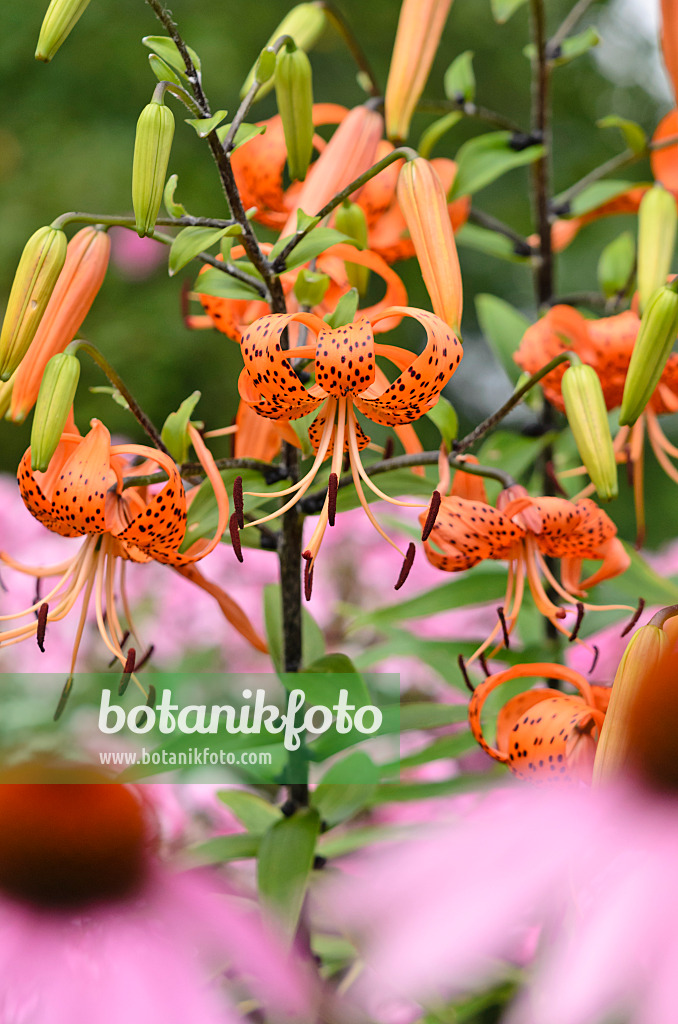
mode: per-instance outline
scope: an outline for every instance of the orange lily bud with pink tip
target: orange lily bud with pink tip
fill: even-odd
[[[444,190],[435,170],[427,160],[419,157],[404,164],[399,176],[397,188],[397,197],[408,227],[426,286],[436,315],[458,332],[461,319],[463,301],[462,282],[458,256]]]
[[[385,94],[385,107],[387,134],[390,140],[401,141],[407,138],[412,115],[425,87],[451,5],[452,0],[403,0]]]
[[[366,171],[374,162],[377,148],[383,129],[383,120],[377,112],[366,106],[358,106],[348,113],[309,172],[302,188],[295,198],[295,205],[281,233],[283,237],[292,234],[296,229],[296,215],[298,208],[310,215],[315,215],[333,196]]]
[[[107,233],[89,225],[79,231],[68,243],[65,262],[27,356],[22,362],[14,379],[9,418],[15,422],[22,422],[35,404],[44,370],[50,358],[59,353],[72,341],[88,313],[105,277],[110,253],[110,239]]]

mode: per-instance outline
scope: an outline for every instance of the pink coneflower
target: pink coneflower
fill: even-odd
[[[90,770],[59,767],[50,769],[51,784],[24,784],[35,776],[35,767],[23,771],[18,784],[16,770],[3,772],[0,803],[0,1020],[20,1024],[154,1024],[229,1024],[240,1019],[236,1003],[250,993],[281,1015],[308,1015],[308,1006],[299,970],[255,917],[233,901],[212,878],[193,872],[173,874],[154,855],[149,812],[137,790],[105,782],[102,774]],[[73,784],[72,779],[91,779],[90,784]]]

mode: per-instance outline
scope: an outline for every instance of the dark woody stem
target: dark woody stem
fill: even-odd
[[[545,153],[532,165],[533,201],[539,239],[539,247],[535,271],[535,282],[538,304],[542,306],[548,303],[553,293],[553,256],[551,240],[551,218],[549,206],[549,170],[551,143],[549,117],[549,65],[546,53],[545,13],[543,0],[531,0],[531,11],[532,33],[535,52],[532,63],[532,134],[542,141]]]
[[[451,99],[447,100],[431,100],[421,99],[417,105],[417,110],[424,113],[443,114],[458,111],[466,116],[475,118],[500,129],[509,131],[513,133],[524,134],[523,130],[516,123],[500,114],[469,101]]]
[[[65,351],[70,354],[75,354],[80,351],[84,351],[103,371],[111,383],[118,391],[126,401],[131,412],[158,449],[167,454],[169,453],[161,438],[160,434],[149,418],[143,411],[131,393],[118,374],[93,344],[83,340],[77,340],[70,343]]]

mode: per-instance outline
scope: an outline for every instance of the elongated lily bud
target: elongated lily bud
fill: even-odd
[[[639,208],[638,262],[637,274],[640,309],[642,313],[654,292],[665,283],[670,267],[675,245],[678,211],[674,196],[660,185],[656,185],[645,193]]]
[[[658,383],[672,349],[678,330],[678,296],[675,283],[661,287],[655,292],[642,316],[640,327],[629,365],[624,388],[619,420],[620,425],[633,425],[646,407]]]
[[[91,0],[52,0],[43,20],[35,55],[36,59],[46,62],[50,61],[70,33]]]
[[[594,771],[594,784],[620,775],[639,756],[638,744],[643,741],[639,734],[639,719],[646,718],[648,709],[656,710],[655,703],[659,682],[664,678],[668,668],[673,686],[672,701],[674,705],[673,720],[675,726],[678,718],[678,705],[676,701],[675,686],[676,669],[678,665],[673,642],[664,627],[667,620],[678,612],[678,605],[658,612],[649,623],[636,631],[629,642],[616,673],[609,705],[597,750]],[[675,732],[671,738],[671,747],[675,752]],[[674,666],[667,665],[667,659]]]
[[[91,226],[80,229],[68,243],[64,265],[28,353],[16,372],[11,402],[9,418],[15,422],[22,422],[35,403],[46,364],[51,357],[65,348],[74,338],[86,316],[101,286],[107,269],[110,250],[110,239],[108,233]]]
[[[174,130],[174,118],[170,109],[162,102],[152,100],[143,110],[137,123],[133,164],[132,185],[132,199],[136,222],[136,229],[140,237],[151,234],[153,230],[162,199]]]
[[[24,248],[11,290],[0,337],[0,379],[7,381],[23,359],[36,333],[66,258],[67,239],[63,231],[50,227],[42,227],[33,234]]]
[[[452,0],[403,0],[385,94],[385,118],[388,138],[397,142],[407,139],[412,115],[425,87],[449,11]]]
[[[444,190],[435,170],[426,159],[419,157],[405,163],[399,175],[397,187],[397,198],[408,227],[414,248],[435,313],[457,332],[461,320],[463,300],[461,272]]]
[[[606,501],[616,497],[618,493],[616,460],[611,437],[606,406],[600,380],[594,368],[581,363],[569,366],[563,375],[561,385],[567,418],[583,463],[599,496]]]
[[[327,20],[325,12],[321,6],[312,2],[299,4],[291,10],[285,16],[267,42],[266,49],[279,38],[286,35],[291,37],[298,48],[307,51],[313,47],[325,28]],[[256,99],[261,99],[269,92],[273,85],[271,80],[263,81],[257,74],[258,60],[248,74],[242,87],[240,95],[241,100],[249,90],[256,78],[262,81],[261,87],[256,95]]]
[[[285,48],[278,54],[275,76],[275,85],[278,110],[282,120],[287,152],[287,161],[290,178],[294,180],[304,180],[312,156],[314,127],[313,122],[313,109],[312,74],[310,61],[303,50],[296,48],[292,50]]]
[[[367,221],[363,209],[357,204],[346,201],[337,209],[335,216],[335,228],[358,243],[360,249],[367,249],[368,233]],[[351,286],[357,288],[360,295],[365,294],[369,281],[370,268],[360,266],[346,261],[345,265],[347,277]]]
[[[34,471],[45,471],[58,445],[72,407],[80,374],[80,362],[74,354],[60,353],[51,358],[47,364],[40,388],[33,420],[31,435],[31,466]]]
[[[366,106],[362,105],[352,109],[341,123],[318,159],[313,165],[300,191],[295,199],[295,208],[291,213],[281,233],[283,237],[292,234],[296,229],[297,216],[296,212],[299,208],[312,217],[337,193],[362,174],[374,163],[377,147],[382,135],[383,123],[381,116]]]

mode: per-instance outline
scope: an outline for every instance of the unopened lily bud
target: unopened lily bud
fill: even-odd
[[[22,422],[35,403],[46,364],[51,357],[65,348],[74,338],[86,316],[101,286],[107,269],[110,250],[110,236],[96,227],[87,226],[75,234],[68,244],[65,262],[27,356],[16,371],[9,418],[15,422]]]
[[[678,332],[678,297],[675,284],[661,286],[651,298],[644,312],[629,365],[624,388],[619,420],[620,425],[633,425],[646,407],[661,377]]]
[[[137,122],[132,177],[132,199],[136,222],[136,230],[140,237],[151,234],[153,230],[162,199],[174,130],[174,118],[172,112],[164,103],[152,100],[143,110]]]
[[[457,332],[461,321],[463,298],[460,267],[444,189],[433,166],[424,158],[419,157],[405,163],[400,172],[397,185],[397,198],[408,228],[421,270],[435,313]]]
[[[254,75],[255,81],[260,85],[262,85],[270,80],[275,73],[276,69],[277,53],[272,47],[266,47],[261,53],[255,66]]]
[[[563,375],[561,385],[567,418],[581,458],[600,498],[606,501],[616,497],[618,493],[616,460],[609,425],[608,416],[600,379],[592,366],[579,363],[568,367]]]
[[[675,683],[676,658],[673,643],[663,626],[666,621],[678,612],[678,605],[658,612],[649,623],[636,631],[629,642],[615,675],[610,701],[597,750],[594,771],[594,783],[604,781],[622,774],[637,757],[639,741],[637,736],[639,708],[653,708],[659,681],[667,670],[667,659],[674,655],[671,682]],[[675,752],[675,735],[670,745]],[[673,693],[673,705],[677,701]]]
[[[655,185],[646,192],[641,201],[639,209],[638,260],[637,277],[641,313],[645,309],[653,293],[664,284],[669,273],[675,245],[678,210],[674,196],[660,185]]]
[[[294,286],[294,293],[300,305],[312,308],[320,304],[324,298],[331,281],[327,275],[302,268],[298,274]]]
[[[80,374],[80,362],[74,354],[60,353],[51,358],[46,366],[36,404],[31,433],[31,466],[34,471],[45,471],[58,445],[72,407]]]
[[[91,0],[52,0],[43,20],[35,55],[36,59],[46,62],[50,61],[70,33]]]
[[[21,257],[11,290],[0,337],[0,379],[7,381],[23,359],[36,333],[66,258],[67,239],[63,231],[50,227],[44,227],[36,231],[27,242]]]
[[[403,0],[385,94],[385,115],[387,135],[392,141],[399,142],[407,138],[412,115],[425,87],[449,11],[452,0]]]
[[[313,107],[312,74],[310,62],[304,51],[297,48],[290,50],[285,46],[278,55],[275,73],[275,85],[278,110],[282,120],[287,152],[287,162],[291,180],[301,180],[305,178],[312,155],[314,130],[313,119]]]
[[[294,41],[297,47],[307,52],[314,46],[326,26],[326,15],[324,9],[316,3],[310,2],[300,4],[293,8],[282,20],[267,42],[267,48],[282,36],[290,36]],[[244,97],[256,79],[260,81],[257,72],[258,61],[250,70],[241,89],[240,98]],[[263,83],[256,96],[257,100],[263,98],[271,89],[273,83],[270,79]]]
[[[337,209],[335,216],[335,228],[355,241],[361,250],[367,248],[368,234],[367,220],[363,209],[357,204],[346,201]],[[347,262],[345,264],[347,277],[351,286],[357,288],[360,295],[364,295],[367,290],[369,279],[369,268]]]

